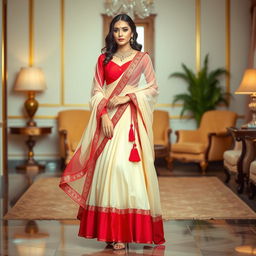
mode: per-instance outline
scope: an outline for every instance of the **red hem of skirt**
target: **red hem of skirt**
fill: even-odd
[[[104,242],[113,242],[128,243],[134,243],[149,244],[155,244],[153,241],[149,242],[137,241],[133,241],[135,240],[130,241],[116,240],[110,241],[106,239],[100,239],[96,237],[85,236],[81,235],[78,234],[79,237],[82,237],[88,239],[97,239],[97,241]],[[160,245],[165,243],[165,240],[159,243],[156,244],[158,245]]]
[[[151,215],[147,214],[136,213],[136,211],[122,213],[107,211],[100,211],[101,208],[93,207],[93,211],[89,206],[86,210],[80,206],[77,218],[80,220],[80,226],[78,236],[91,239],[97,238],[98,241],[113,242],[135,243],[156,244],[161,244],[165,243],[163,227],[163,222],[161,216],[153,217]],[[138,209],[138,213],[142,210]]]

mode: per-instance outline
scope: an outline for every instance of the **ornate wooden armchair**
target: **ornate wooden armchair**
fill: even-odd
[[[153,114],[153,126],[154,144],[155,156],[156,158],[161,157],[165,158],[169,163],[170,147],[171,149],[170,139],[170,135],[172,131],[169,126],[169,113],[166,111],[159,110],[155,110]]]
[[[63,110],[65,111],[60,111],[58,114],[58,128],[60,139],[60,154],[62,161],[63,167],[68,163],[72,156],[79,142],[83,132],[87,125],[89,121],[90,115],[90,111],[86,110]]]
[[[237,115],[236,113],[231,111],[214,110],[212,111],[207,111],[203,116],[199,128],[196,130],[182,130],[176,131],[177,137],[177,143],[172,145],[171,154],[171,161],[174,159],[187,162],[196,162],[200,164],[201,170],[205,173],[209,161],[214,161],[223,160],[223,154],[230,146],[232,142],[232,138],[230,134],[226,130],[227,127],[235,126]]]

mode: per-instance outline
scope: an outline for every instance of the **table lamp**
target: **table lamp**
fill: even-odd
[[[256,69],[248,69],[246,70],[245,70],[242,81],[239,87],[236,91],[235,94],[249,94],[251,97],[251,101],[248,106],[249,106],[249,108],[252,113],[252,119],[249,123],[242,126],[242,128],[256,128]]]
[[[19,91],[28,92],[28,99],[25,101],[24,106],[29,117],[29,119],[27,123],[28,126],[36,126],[36,122],[33,119],[34,116],[38,108],[38,102],[35,98],[35,94],[36,92],[40,92],[46,89],[45,77],[41,69],[36,67],[22,67],[19,72],[15,84],[14,89],[15,91]]]

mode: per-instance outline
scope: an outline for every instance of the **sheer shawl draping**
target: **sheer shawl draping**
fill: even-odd
[[[128,95],[131,99],[130,103],[123,104],[108,112],[114,126],[120,119],[127,107],[132,106],[136,109],[135,116],[135,125],[140,144],[141,160],[143,164],[150,206],[151,214],[156,217],[161,215],[161,209],[159,199],[158,183],[154,166],[154,153],[152,127],[153,112],[158,93],[158,88],[151,60],[147,53],[138,52],[129,66],[123,74],[113,83],[106,86],[104,82],[101,69],[98,62],[96,68],[95,75],[92,86],[90,103],[91,115],[88,125],[83,134],[75,152],[72,158],[65,169],[60,182],[60,187],[75,201],[82,207],[86,208],[86,203],[93,177],[94,169],[97,159],[104,149],[105,144],[112,142],[102,134],[100,113],[106,106],[109,99],[116,95]],[[85,179],[82,191],[77,191],[72,186],[72,182],[84,177]]]

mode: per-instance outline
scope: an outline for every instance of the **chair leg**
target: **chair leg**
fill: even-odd
[[[62,170],[64,170],[66,166],[65,162],[65,158],[61,158],[60,166]]]
[[[206,171],[208,164],[208,162],[206,161],[201,161],[199,164],[203,175],[207,174],[206,173]]]
[[[250,181],[249,184],[249,199],[253,199],[255,195],[256,192],[256,188],[255,183],[254,185],[252,181]]]
[[[226,175],[225,183],[228,184],[230,180],[231,176],[229,171],[224,167],[224,171]]]
[[[174,170],[173,169],[173,158],[171,157],[167,157],[166,161],[167,159],[167,166],[170,171]]]

